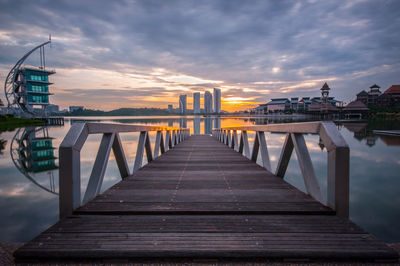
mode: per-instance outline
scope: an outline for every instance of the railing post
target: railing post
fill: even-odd
[[[150,162],[153,160],[152,152],[151,147],[149,132],[146,132],[146,138],[145,145],[147,161]]]
[[[249,159],[251,159],[250,151],[249,149],[248,136],[247,131],[242,131],[243,148],[245,156]]]
[[[349,148],[343,137],[341,136],[333,122],[321,122],[320,136],[328,152],[327,200],[328,206],[336,210],[338,216],[347,218],[349,215],[349,189],[350,153]]]
[[[233,147],[231,147],[235,149],[234,150],[238,152],[239,150],[238,140],[237,135],[237,130],[234,130],[233,133]]]
[[[84,196],[83,201],[84,204],[99,194],[103,181],[104,176],[108,162],[108,160],[114,140],[115,134],[113,133],[104,133],[102,138],[98,152],[95,161]]]
[[[114,139],[113,145],[112,148],[120,174],[122,179],[123,179],[130,175],[129,167],[127,163],[127,162],[120,137],[118,133],[116,133]]]
[[[72,214],[73,210],[79,207],[81,203],[81,193],[80,162],[80,151],[88,136],[88,131],[86,125],[83,123],[75,123],[71,128],[62,142],[60,146],[59,153],[59,215],[61,219]]]
[[[328,197],[328,206],[329,206],[336,210],[336,214],[341,217],[348,218],[349,214],[349,151],[349,147],[339,147],[328,152],[328,180],[327,185]]]
[[[143,155],[145,147],[146,138],[147,136],[147,132],[145,131],[141,131],[139,137],[137,149],[134,166],[133,171],[134,172],[136,172],[140,167],[141,169],[143,159]]]
[[[81,203],[81,195],[80,166],[80,151],[76,150],[71,147],[60,147],[59,154],[59,176],[60,174],[59,183],[59,200],[60,218],[63,218],[67,216],[72,214],[73,210],[79,207]]]
[[[165,140],[166,138],[165,145],[165,151],[170,150],[168,149],[172,148],[171,133],[170,129],[169,131],[168,129],[166,132],[166,136]]]
[[[157,131],[156,136],[155,144],[154,149],[154,154],[153,152],[154,159],[158,157],[159,155],[161,143],[162,133],[162,131]]]
[[[291,156],[294,147],[293,144],[292,138],[290,133],[287,133],[286,136],[284,144],[282,148],[280,156],[276,170],[275,175],[279,177],[283,178],[286,172]]]
[[[171,148],[173,148],[176,144],[176,131],[174,130],[172,130],[172,137]]]
[[[262,131],[257,131],[256,134],[257,139],[258,137],[260,148],[260,152],[262,160],[263,166],[265,168],[269,171],[271,172],[271,165],[268,151],[267,144],[265,138],[265,133]]]
[[[323,199],[319,184],[312,163],[311,158],[308,151],[303,135],[298,133],[292,133],[292,138],[296,152],[299,164],[304,180],[307,192],[312,196],[319,202],[323,203]]]
[[[228,145],[229,141],[229,137],[230,131],[229,130],[225,130],[225,139],[224,144],[227,145]]]

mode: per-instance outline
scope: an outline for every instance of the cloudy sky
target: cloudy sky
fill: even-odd
[[[332,96],[347,102],[355,98],[355,94],[375,83],[381,86],[383,91],[393,84],[400,84],[400,0],[310,1],[258,0],[230,0],[190,1],[158,0],[116,1],[38,0],[34,1],[0,0],[0,72],[2,85],[9,70],[20,57],[36,45],[46,41],[52,34],[52,45],[46,49],[47,65],[55,68],[52,102],[64,108],[70,105],[83,105],[88,108],[109,110],[121,107],[157,107],[166,108],[167,104],[178,105],[178,94],[187,93],[190,109],[193,92],[211,90],[214,86],[222,89],[222,109],[231,111],[252,107],[276,97],[318,96],[323,82],[328,82]],[[40,57],[36,54],[26,63],[38,65]],[[0,97],[5,101],[3,90]]]

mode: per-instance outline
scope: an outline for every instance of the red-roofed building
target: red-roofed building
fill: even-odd
[[[400,100],[400,85],[393,85],[385,91],[384,94],[387,94],[393,96],[396,100]]]

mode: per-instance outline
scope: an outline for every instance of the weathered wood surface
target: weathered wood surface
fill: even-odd
[[[348,220],[337,217],[333,211],[241,155],[209,136],[192,136],[147,165],[75,211],[73,215],[61,221],[15,252],[18,260],[102,259],[207,258],[230,259],[235,258],[261,258],[273,260],[295,259],[326,260],[396,260],[397,256],[395,252]]]

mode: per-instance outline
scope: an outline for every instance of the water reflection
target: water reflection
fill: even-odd
[[[387,146],[400,146],[400,137],[396,136],[392,136],[380,135],[374,133],[374,130],[381,129],[383,130],[388,129],[392,129],[393,127],[387,128],[389,127],[377,127],[373,121],[369,123],[344,123],[340,125],[344,127],[348,130],[353,133],[353,137],[359,141],[365,140],[367,146],[371,147],[375,146],[378,139],[382,140]],[[397,123],[392,123],[395,124]]]
[[[181,118],[180,117],[179,126],[179,127],[183,128],[187,128],[187,118],[185,117]]]
[[[0,139],[0,155],[3,155],[3,150],[5,149],[7,142],[5,139]]]
[[[207,134],[212,134],[212,118],[208,117],[207,116],[204,120],[204,133]]]
[[[201,117],[197,116],[195,117],[194,118],[194,133],[195,135],[200,134],[200,118]]]
[[[56,164],[56,158],[54,155],[55,148],[53,146],[53,139],[49,135],[47,127],[27,127],[25,128],[19,128],[11,141],[10,150],[11,158],[17,169],[33,183],[42,189],[50,193],[57,195],[55,183],[54,172],[58,167]],[[42,175],[38,175],[39,173],[43,173],[47,175],[44,179]]]
[[[64,127],[38,128],[28,128],[15,131],[1,133],[0,150],[3,154],[0,158],[0,211],[2,215],[0,222],[0,241],[27,241],[56,222],[58,218],[58,199],[56,194],[58,188],[56,149],[68,131],[70,123],[66,123]],[[400,170],[400,138],[373,134],[375,129],[400,129],[400,123],[372,121],[366,123],[345,123],[337,125],[350,148],[351,162],[350,199],[350,219],[379,238],[386,241],[400,241],[400,231],[396,229],[400,215],[400,197],[398,197],[400,185],[398,174]],[[212,134],[212,127],[295,122],[300,120],[274,120],[270,118],[198,116],[176,117],[91,117],[67,118],[73,123],[77,121],[97,121],[105,123],[121,123],[168,126],[185,126],[191,129],[191,134]],[[305,135],[307,144],[321,188],[326,189],[326,151],[322,152],[323,146],[316,135]],[[90,175],[101,139],[101,135],[90,135],[82,150],[81,162],[82,191],[84,191]],[[276,168],[285,137],[285,134],[266,134],[272,169]],[[121,137],[129,165],[132,167],[136,153],[138,134],[123,133]],[[305,189],[295,154],[293,156],[284,179],[300,189]],[[103,184],[102,191],[120,181],[119,171],[113,155],[111,154]],[[37,156],[33,142],[40,140],[45,141],[50,154]],[[39,158],[49,162],[48,169],[38,165]],[[249,141],[252,146],[255,133],[249,133]],[[151,134],[151,143],[154,144],[156,134]],[[12,161],[9,156],[8,150],[12,150]],[[19,170],[14,168],[13,161]]]
[[[214,128],[220,128],[221,126],[221,118],[220,117],[216,117],[215,119],[214,117]]]

